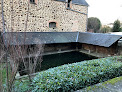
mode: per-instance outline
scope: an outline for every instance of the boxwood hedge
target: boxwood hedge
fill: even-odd
[[[122,75],[122,62],[118,62],[117,59],[117,57],[111,57],[107,58],[97,59],[94,60],[86,61],[70,64],[65,65],[49,69],[45,71],[40,72],[37,76],[34,77],[32,84],[33,88],[32,89],[33,92],[64,92],[76,90],[96,83],[105,81],[111,78],[117,77]]]

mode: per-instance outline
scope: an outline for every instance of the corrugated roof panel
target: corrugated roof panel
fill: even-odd
[[[97,33],[87,33],[83,32],[85,33],[80,33],[79,36],[78,42],[83,43],[95,45],[101,46],[108,47],[110,46],[122,37],[122,36],[116,35],[107,34]]]

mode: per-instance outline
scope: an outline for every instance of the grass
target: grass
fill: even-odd
[[[7,72],[6,74],[7,70],[6,68],[7,64],[3,62],[1,62],[0,65],[0,85],[2,88],[0,89],[4,92],[8,91],[7,90]],[[8,63],[8,75],[10,79],[10,65]]]
[[[2,80],[3,83],[5,83],[6,77],[6,64],[4,63],[0,63],[0,76]]]

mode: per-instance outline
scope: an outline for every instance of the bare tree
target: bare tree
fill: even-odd
[[[0,43],[0,61],[0,92],[5,91],[10,92],[12,91],[12,87],[14,83],[16,74],[18,71],[19,64],[22,63],[24,64],[24,70],[20,70],[27,72],[30,81],[31,83],[31,74],[37,72],[35,71],[36,69],[37,63],[40,62],[40,65],[42,61],[42,57],[43,49],[44,45],[42,43],[36,44],[35,44],[33,48],[31,45],[26,45],[26,32],[28,25],[28,20],[29,6],[29,2],[27,8],[28,8],[27,13],[25,24],[25,30],[23,34],[24,34],[24,40],[21,40],[21,43],[18,39],[18,34],[17,32],[13,34],[13,31],[17,31],[12,27],[14,27],[13,12],[13,0],[11,0],[11,28],[12,29],[8,30],[7,25],[9,25],[5,22],[4,15],[4,10],[3,5],[4,7],[3,0],[1,0],[2,16],[1,15],[2,19],[1,30],[2,31],[1,34],[2,39]],[[7,78],[6,84],[7,88],[4,88],[3,85],[3,80],[5,80],[2,75],[3,75],[3,70],[7,71],[6,72],[6,80]],[[4,40],[5,39],[4,35],[7,34],[8,39]],[[41,42],[41,40],[37,39],[36,40],[36,41]],[[13,45],[14,42],[16,42],[17,43]],[[4,65],[2,64],[3,62],[4,60]],[[41,64],[40,66],[41,68]],[[18,18],[19,20],[19,17]],[[19,25],[19,22],[18,23]],[[6,33],[7,32],[9,33]]]

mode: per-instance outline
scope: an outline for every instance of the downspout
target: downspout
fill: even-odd
[[[79,36],[79,32],[77,33],[76,44],[76,51],[78,51],[78,42],[77,44]]]
[[[86,15],[88,14],[81,12],[74,10],[69,7],[68,8],[66,7],[67,3],[67,0],[66,0],[65,5],[65,9],[75,12]]]
[[[86,26],[86,33],[88,28],[88,26],[87,28],[88,22],[88,6],[87,9],[87,15]]]
[[[76,42],[78,42],[79,32],[77,34]]]

